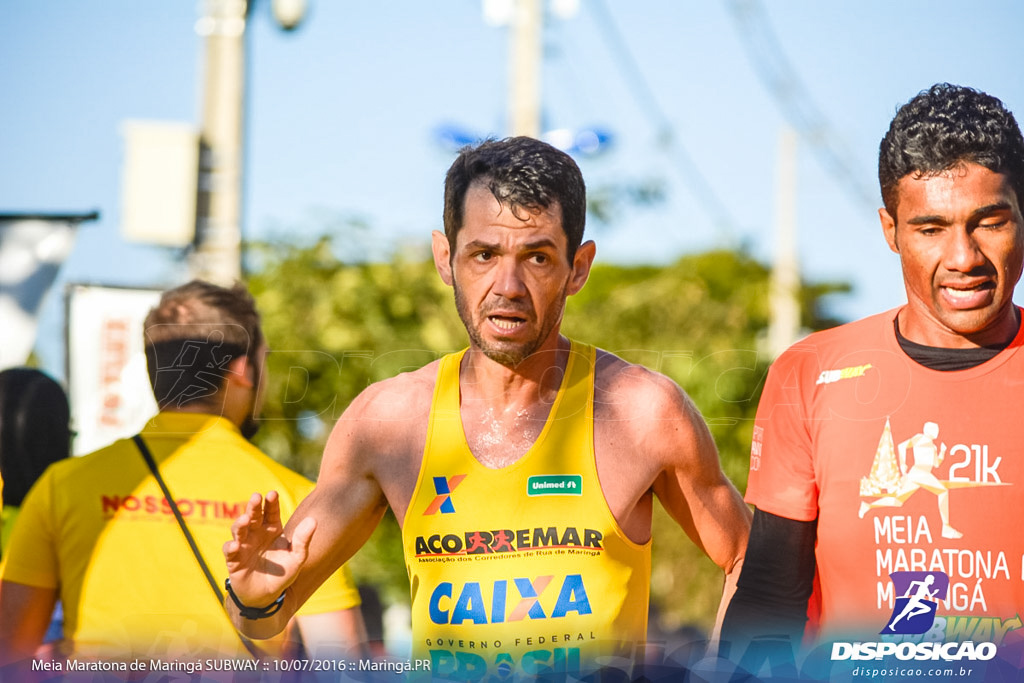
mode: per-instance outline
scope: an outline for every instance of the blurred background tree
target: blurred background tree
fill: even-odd
[[[368,384],[423,365],[468,343],[449,289],[437,278],[426,244],[407,249],[384,262],[367,262],[365,246],[373,237],[359,221],[345,221],[313,244],[263,243],[249,246],[249,286],[257,299],[270,345],[268,392],[257,444],[273,457],[315,480],[323,447],[332,425],[350,401]],[[768,321],[769,269],[743,251],[718,250],[685,256],[669,266],[596,265],[584,290],[569,300],[562,329],[567,335],[589,342],[671,377],[689,393],[711,426],[725,471],[740,490],[745,490],[752,423],[769,358],[762,348]],[[721,573],[659,507],[655,507],[652,579],[652,630],[670,633],[685,626],[707,629],[713,621],[721,590]],[[376,584],[388,603],[409,603],[409,590],[398,525],[390,514],[350,564],[358,579]],[[845,284],[829,283],[802,286],[803,327],[813,331],[838,324],[824,313],[824,297],[849,290]]]

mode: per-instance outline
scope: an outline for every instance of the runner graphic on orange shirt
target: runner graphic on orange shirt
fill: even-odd
[[[938,508],[942,524],[942,537],[950,539],[962,538],[962,534],[950,525],[949,516],[949,491],[946,485],[935,476],[933,470],[941,465],[946,453],[946,444],[936,445],[939,429],[935,422],[926,422],[921,432],[898,445],[899,465],[902,475],[895,495],[886,496],[869,503],[865,501],[861,503],[859,515],[862,519],[870,509],[881,507],[900,507],[920,488],[937,495]],[[907,465],[907,449],[913,449],[914,465],[908,470]]]

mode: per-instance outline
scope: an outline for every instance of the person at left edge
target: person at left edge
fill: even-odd
[[[50,467],[28,494],[15,527],[0,584],[0,663],[29,659],[39,645],[57,598],[64,604],[65,620],[61,654],[80,658],[194,660],[206,657],[247,658],[251,656],[215,597],[164,496],[135,442],[124,438],[86,457],[68,459]],[[312,483],[268,458],[246,439],[254,434],[261,405],[266,348],[253,298],[240,284],[230,289],[195,280],[165,293],[145,321],[145,345],[150,378],[160,411],[140,432],[215,580],[224,581],[220,549],[224,537],[254,487],[277,490],[284,514],[289,514],[312,487]],[[307,648],[355,646],[363,638],[357,591],[345,572],[335,573],[293,622]],[[261,642],[258,650],[271,657],[286,655],[291,628],[277,640]]]
[[[0,560],[7,545],[22,503],[32,485],[52,463],[71,455],[70,409],[67,396],[60,384],[40,370],[28,367],[13,367],[0,371],[0,480],[6,480],[6,489],[0,484],[0,495],[3,505],[0,515]],[[44,639],[45,644],[59,639],[62,631],[63,613],[62,607],[58,601]]]
[[[0,371],[0,496],[3,506],[0,516],[0,558],[7,544],[19,509],[30,487],[50,464],[69,456],[71,447],[70,414],[67,396],[60,384],[38,369],[26,367],[12,367]],[[3,489],[4,480],[8,485]]]

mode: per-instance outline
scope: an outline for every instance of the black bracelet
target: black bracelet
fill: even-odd
[[[285,596],[285,591],[272,603],[266,607],[260,608],[247,606],[242,603],[236,595],[231,587],[230,578],[226,578],[224,584],[227,593],[237,607],[241,616],[250,620],[256,620],[269,617],[277,613],[282,607]]]

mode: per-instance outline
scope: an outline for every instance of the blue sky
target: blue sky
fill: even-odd
[[[251,20],[248,138],[244,213],[246,237],[305,239],[346,217],[365,220],[385,251],[396,244],[423,243],[440,224],[442,179],[453,155],[437,143],[435,127],[450,123],[481,135],[505,135],[507,30],[485,24],[479,0],[363,2],[312,0],[306,24],[289,35],[277,29],[263,0]],[[786,114],[759,74],[735,17],[742,1],[582,0],[574,18],[548,21],[543,75],[544,115],[548,128],[601,126],[615,135],[609,152],[580,162],[591,188],[616,180],[656,180],[664,185],[665,201],[652,207],[622,206],[611,224],[590,223],[601,261],[662,263],[694,250],[743,243],[763,259],[771,255],[776,149]],[[187,0],[0,0],[0,212],[101,211],[101,220],[84,225],[60,281],[159,287],[175,284],[184,274],[172,251],[123,243],[119,235],[120,123],[127,118],[199,122],[202,44],[194,31],[198,3]],[[818,112],[844,150],[853,179],[837,180],[807,140],[800,144],[797,210],[801,261],[808,278],[851,280],[856,292],[832,301],[834,311],[849,319],[900,304],[904,297],[897,258],[886,249],[877,225],[876,148],[897,106],[936,81],[958,82],[991,92],[1024,117],[1024,3],[1005,1],[764,0],[754,6],[774,36],[783,56],[802,86],[800,104]],[[46,304],[37,347],[45,367],[60,376],[63,362],[62,283]],[[707,187],[699,194],[681,169],[680,154],[693,161]],[[717,201],[730,219],[725,229],[706,208]],[[673,147],[658,143],[663,122],[671,127]],[[871,200],[856,197],[852,186],[869,188]]]

